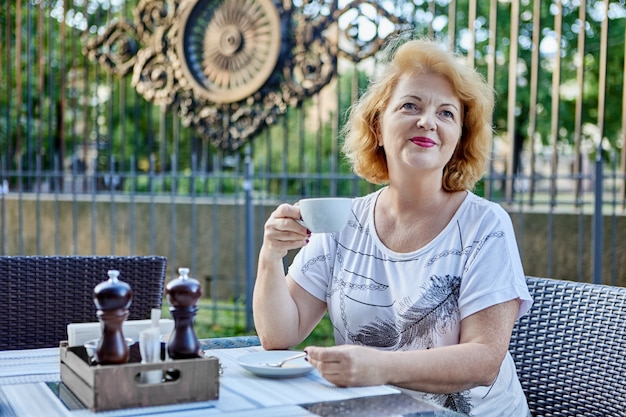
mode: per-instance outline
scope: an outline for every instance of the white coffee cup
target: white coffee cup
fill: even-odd
[[[347,223],[351,211],[352,203],[352,198],[334,197],[325,197],[323,198],[309,198],[303,199],[298,202],[302,219],[301,224],[307,227],[311,232],[318,233],[340,232]]]

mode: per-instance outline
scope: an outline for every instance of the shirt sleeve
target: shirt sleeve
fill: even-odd
[[[506,212],[499,206],[492,204],[489,215],[484,215],[481,226],[482,231],[480,240],[474,243],[471,256],[468,261],[460,289],[459,306],[462,319],[493,305],[519,298],[521,302],[517,318],[522,316],[532,307],[532,299],[528,290],[514,231],[510,218]]]
[[[313,234],[310,239],[309,243],[305,246],[297,253],[288,269],[289,275],[305,290],[315,297],[325,302],[327,291],[332,274],[332,270],[334,251],[331,249],[337,245],[334,242],[334,234]]]

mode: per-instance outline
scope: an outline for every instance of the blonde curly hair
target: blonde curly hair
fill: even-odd
[[[494,91],[477,71],[464,63],[437,41],[424,39],[403,40],[399,38],[387,44],[388,59],[378,77],[372,80],[367,90],[350,108],[347,121],[343,128],[344,140],[343,151],[354,172],[373,184],[383,184],[389,181],[387,162],[384,148],[380,146],[378,141],[380,119],[391,98],[401,76],[407,73],[436,74],[444,77],[450,82],[462,105],[462,134],[455,151],[443,171],[442,188],[447,191],[472,190],[483,174],[491,151],[492,133],[491,121],[494,104]]]

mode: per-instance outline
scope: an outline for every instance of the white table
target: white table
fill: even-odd
[[[401,407],[412,415],[437,416],[447,416],[455,414],[400,394],[396,388],[388,386],[341,388],[332,385],[318,374],[316,370],[300,377],[285,379],[262,378],[251,374],[237,363],[237,358],[244,354],[261,350],[260,346],[232,347],[206,351],[219,358],[224,373],[220,377],[219,400],[152,407],[146,407],[93,413],[79,403],[66,405],[59,397],[58,393],[60,377],[58,348],[0,352],[0,415],[10,417],[31,416],[35,417],[138,416],[161,416],[174,415],[178,417],[207,416],[254,417],[291,417],[321,415],[341,415],[347,409],[358,408],[360,415],[375,415],[364,412],[364,408],[371,410],[375,408],[389,410],[389,404]],[[304,404],[315,404],[312,406],[301,406]]]

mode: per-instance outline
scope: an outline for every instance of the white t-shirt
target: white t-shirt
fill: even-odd
[[[337,234],[313,234],[308,244],[299,251],[289,269],[289,273],[297,283],[314,296],[327,303],[329,316],[334,326],[335,343],[363,345],[385,350],[415,350],[458,344],[460,337],[460,320],[495,304],[518,298],[522,300],[518,317],[526,313],[533,303],[527,286],[510,217],[502,207],[470,192],[445,229],[425,247],[410,253],[398,253],[388,249],[380,240],[374,228],[373,208],[380,191],[354,199],[351,216],[345,228]],[[414,395],[471,416],[527,416],[528,408],[511,356],[507,353],[494,385],[447,395],[436,395],[410,391]]]

